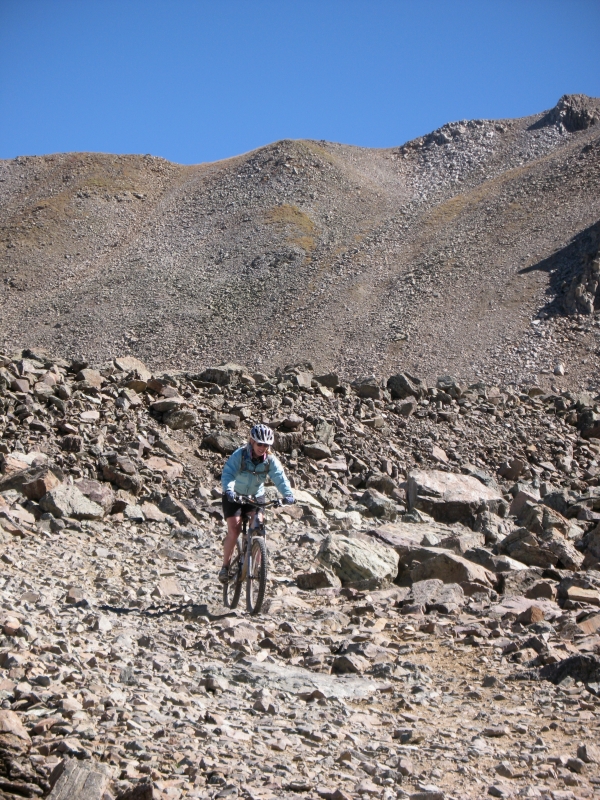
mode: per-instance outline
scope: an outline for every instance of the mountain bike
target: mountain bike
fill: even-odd
[[[246,609],[252,616],[260,612],[264,599],[267,577],[266,526],[264,516],[262,521],[258,522],[258,513],[254,519],[254,525],[250,526],[250,511],[242,514],[242,531],[238,539],[230,564],[227,583],[223,585],[223,603],[225,607],[233,609],[238,605],[243,581],[246,580]],[[240,504],[250,506],[259,513],[269,507],[279,507],[283,504],[280,499],[265,503],[248,496],[236,495],[235,501]]]

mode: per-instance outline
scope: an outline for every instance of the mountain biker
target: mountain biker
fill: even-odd
[[[223,491],[222,506],[227,525],[227,533],[223,547],[223,563],[218,578],[223,583],[227,583],[229,563],[242,527],[242,515],[249,511],[251,518],[251,525],[255,524],[255,516],[258,515],[256,522],[262,522],[262,512],[256,512],[252,506],[239,504],[236,500],[236,495],[253,496],[259,500],[264,494],[264,483],[269,476],[287,504],[293,504],[295,499],[288,479],[281,463],[270,451],[270,447],[274,442],[274,433],[267,425],[259,424],[252,427],[249,442],[235,451],[228,459],[223,469],[221,481]]]

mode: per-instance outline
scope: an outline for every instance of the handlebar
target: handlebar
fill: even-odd
[[[280,498],[276,498],[275,500],[267,502],[257,502],[255,498],[251,496],[237,495],[236,493],[235,498],[235,502],[244,505],[250,505],[258,509],[264,509],[270,507],[281,507],[283,504]]]

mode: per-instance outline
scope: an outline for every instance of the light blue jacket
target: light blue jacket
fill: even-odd
[[[233,452],[223,468],[221,481],[223,492],[231,491],[243,495],[262,497],[265,490],[264,485],[266,480],[269,476],[278,490],[284,496],[294,495],[281,463],[273,454],[269,454],[265,460],[254,464],[251,455],[251,445],[247,444]]]

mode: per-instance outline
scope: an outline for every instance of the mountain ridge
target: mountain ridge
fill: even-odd
[[[431,377],[448,364],[459,376],[485,375],[498,382],[544,381],[558,360],[567,364],[571,381],[588,384],[597,371],[592,313],[587,334],[566,350],[559,341],[571,323],[557,302],[548,313],[548,292],[559,292],[539,265],[560,252],[599,220],[600,101],[575,94],[563,97],[554,109],[516,120],[477,120],[453,122],[401,146],[376,150],[313,140],[284,140],[216,163],[183,166],[151,156],[72,154],[20,158],[0,163],[0,213],[1,333],[5,349],[40,345],[61,356],[84,352],[100,363],[125,350],[157,367],[201,368],[218,360],[233,360],[264,369],[309,357],[322,370],[335,368],[344,374],[394,371],[403,367]],[[532,368],[518,358],[497,352],[506,336],[531,355]],[[541,312],[546,335],[542,354],[531,321]],[[582,364],[581,351],[591,347],[588,363]]]

